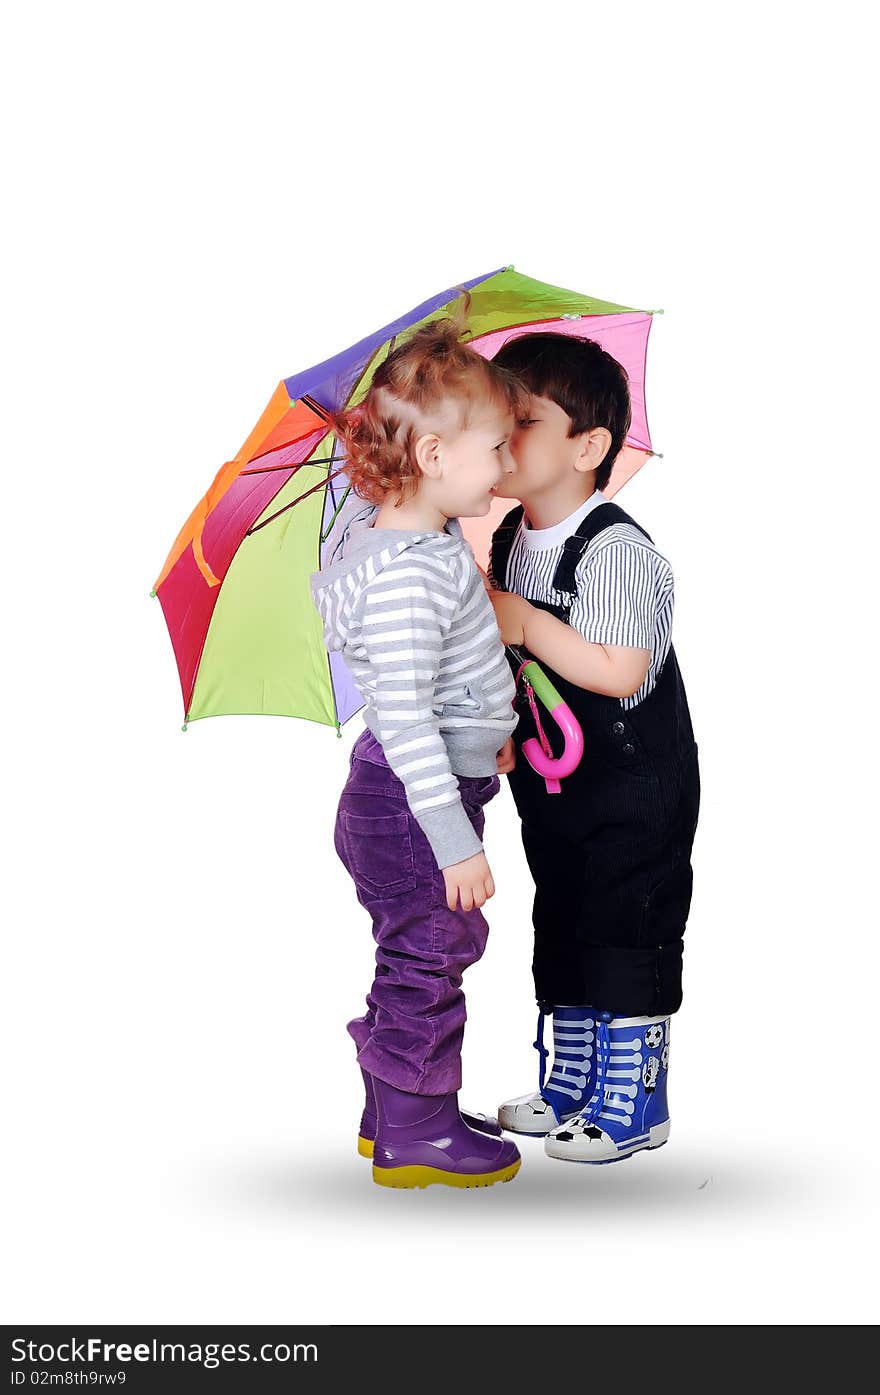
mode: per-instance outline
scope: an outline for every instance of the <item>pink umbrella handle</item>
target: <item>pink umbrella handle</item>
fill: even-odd
[[[538,740],[533,737],[524,742],[522,749],[531,766],[539,775],[556,783],[572,773],[577,767],[583,755],[584,743],[582,730],[569,706],[563,701],[549,711],[564,735],[564,750],[558,758],[544,753]]]
[[[582,730],[571,709],[536,661],[527,660],[521,664],[516,676],[517,683],[522,679],[538,733],[538,738],[529,738],[523,744],[523,752],[533,769],[544,777],[548,793],[561,793],[560,780],[571,774],[577,767],[583,755],[584,743]],[[538,697],[559,726],[564,738],[564,748],[560,757],[555,757],[542,726],[534,698]],[[515,657],[522,658],[520,651],[513,646],[509,646]]]

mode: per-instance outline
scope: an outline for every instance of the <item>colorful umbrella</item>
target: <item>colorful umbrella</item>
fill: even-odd
[[[348,488],[335,436],[328,432],[326,413],[361,401],[376,369],[402,334],[446,313],[461,288],[444,291],[333,358],[280,383],[257,424],[232,461],[226,462],[178,535],[155,586],[172,640],[183,694],[185,721],[226,714],[294,715],[338,728],[363,704],[340,654],[324,650],[321,622],[311,598],[308,575],[320,567]],[[652,453],[644,400],[644,367],[652,313],[605,302],[530,279],[508,267],[464,283],[472,298],[466,325],[474,349],[491,358],[510,337],[539,330],[583,334],[599,342],[627,369],[633,402],[633,425],[604,494],[613,495]],[[478,560],[484,561],[492,531],[511,504],[498,499],[487,518],[461,521]]]

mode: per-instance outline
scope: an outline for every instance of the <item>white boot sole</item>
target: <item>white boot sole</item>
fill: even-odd
[[[600,1146],[594,1143],[588,1146],[580,1144],[576,1141],[560,1141],[549,1135],[545,1140],[545,1151],[550,1158],[590,1165],[602,1165],[622,1160],[639,1152],[659,1148],[667,1142],[670,1131],[670,1120],[652,1127],[649,1131],[647,1139],[637,1145],[621,1150]]]

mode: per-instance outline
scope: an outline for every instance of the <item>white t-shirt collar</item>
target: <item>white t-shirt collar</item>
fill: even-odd
[[[520,531],[524,546],[529,550],[543,550],[561,545],[568,537],[572,535],[585,517],[596,508],[608,501],[600,491],[596,491],[567,517],[555,525],[542,529],[527,528],[523,519]]]

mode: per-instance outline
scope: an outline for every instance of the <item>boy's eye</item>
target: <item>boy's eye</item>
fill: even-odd
[[[518,422],[518,427],[521,429],[529,426],[535,423],[536,419],[523,419]]]
[[[507,446],[508,442],[507,438],[506,438],[500,442],[493,448],[495,452],[497,452],[503,449]]]

